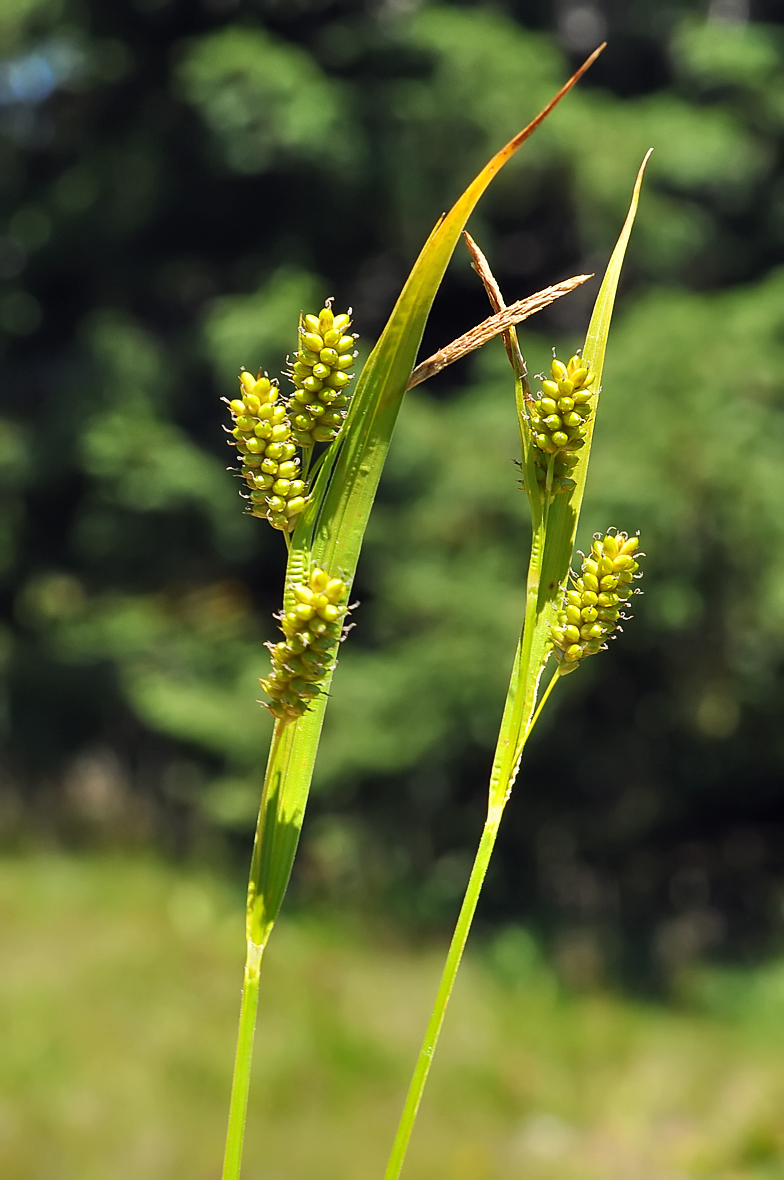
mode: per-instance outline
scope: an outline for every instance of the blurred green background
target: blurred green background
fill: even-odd
[[[281,537],[242,513],[222,429],[240,365],[279,372],[294,343],[297,313],[329,295],[352,307],[365,351],[377,336],[426,233],[484,159],[541,107],[573,67],[606,35],[610,46],[588,76],[497,181],[470,224],[511,301],[580,270],[602,271],[622,220],[640,158],[654,147],[613,329],[581,540],[605,526],[644,531],[646,591],[622,640],[566,683],[539,726],[508,814],[479,915],[489,959],[465,985],[488,1032],[450,1116],[456,1126],[481,1090],[491,1112],[445,1176],[569,1175],[586,1164],[585,1127],[596,1137],[597,1175],[650,1159],[650,1175],[775,1169],[783,1130],[767,1109],[784,1083],[757,1054],[770,1040],[784,929],[784,675],[784,13],[775,0],[508,0],[493,4],[371,0],[6,0],[0,4],[0,665],[0,828],[10,967],[3,1026],[41,1030],[39,1058],[12,1048],[0,1104],[0,1143],[10,1144],[4,1175],[61,1177],[122,1174],[111,1143],[63,1163],[57,1135],[89,1140],[108,1114],[56,1113],[58,1077],[93,1068],[113,1038],[84,1033],[100,983],[129,975],[128,1021],[161,1002],[160,1085],[193,1117],[188,1078],[220,1124],[240,957],[238,911],[270,725],[256,702],[285,558]],[[452,921],[481,824],[486,781],[520,619],[529,530],[515,466],[516,434],[508,367],[498,343],[410,395],[403,410],[358,573],[356,627],[343,650],[287,912],[300,923],[281,935],[279,982],[291,977],[283,946],[317,979],[322,955],[335,964],[337,1004],[397,971],[413,1046],[434,968],[427,949]],[[335,1087],[329,1101],[387,1133],[407,1066],[384,1030],[334,1026],[334,1005],[289,988],[290,1017]],[[680,1037],[695,1037],[695,1074],[675,1155],[650,1155],[662,1114],[652,1099],[629,1100],[629,1146],[619,1149],[600,1112],[638,1035],[661,1045],[635,1066],[658,1087]],[[514,987],[534,1005],[564,1003],[566,1029],[534,1097],[503,1089],[493,1048],[518,1019],[520,1054],[535,1031]],[[596,281],[528,323],[521,339],[533,373],[583,337]],[[427,328],[424,356],[486,316],[486,296],[458,251]],[[153,1120],[126,1174],[213,1176],[214,1165],[180,1157]],[[726,1065],[745,1114],[714,1159],[700,1110],[718,1110]],[[506,929],[549,964],[509,984],[492,980]],[[205,1044],[179,1050],[191,939],[200,931],[200,1000],[188,1000]],[[209,876],[196,926],[176,889],[186,865]],[[111,1101],[121,1110],[142,1067],[131,1035]],[[513,1141],[562,1144],[503,1157],[486,1147],[505,1117]],[[730,1031],[735,1012],[761,994],[765,1034]],[[563,1096],[591,1059],[603,1079],[594,1099]],[[666,997],[692,1008],[688,1019],[634,1006]],[[294,1063],[275,1094],[282,1112],[300,1084]],[[16,1100],[32,1120],[13,1152]],[[424,1172],[452,1134],[446,1114]],[[46,954],[28,926],[58,929]],[[367,922],[389,928],[390,945],[367,940]],[[300,1175],[280,1158],[258,1176]],[[170,905],[185,942],[166,937]],[[636,999],[590,999],[609,986]],[[338,1175],[338,1155],[317,1174]]]

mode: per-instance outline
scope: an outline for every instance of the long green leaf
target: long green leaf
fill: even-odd
[[[596,389],[600,389],[605,354],[620,276],[628,244],[636,216],[645,170],[653,149],[648,150],[638,172],[628,213],[609,262],[595,302],[583,349],[583,355],[596,375]],[[584,491],[596,417],[596,410],[589,420],[585,447],[579,453],[579,462],[572,474],[576,484],[570,495],[557,495],[551,514],[544,565],[542,593],[548,593],[554,578],[557,586],[566,576],[571,558]],[[597,409],[600,399],[597,395]]]

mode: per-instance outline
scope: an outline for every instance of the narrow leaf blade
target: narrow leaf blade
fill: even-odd
[[[589,420],[585,447],[579,452],[580,460],[572,474],[576,484],[570,495],[557,495],[550,511],[547,540],[543,563],[540,605],[548,598],[556,597],[569,569],[584,492],[588,465],[600,396],[597,396],[595,412]],[[596,374],[596,389],[600,388],[605,353],[620,276],[629,240],[636,216],[645,169],[651,154],[652,148],[644,158],[636,179],[628,213],[607,267],[593,310],[583,350],[583,354]]]
[[[422,250],[382,334],[360,376],[335,455],[319,474],[311,511],[305,513],[292,543],[310,540],[314,558],[342,568],[348,576],[353,572],[399,408],[411,375],[429,311],[465,223],[491,181],[595,60],[602,46],[575,73],[533,121],[492,157],[451,209],[437,224]]]

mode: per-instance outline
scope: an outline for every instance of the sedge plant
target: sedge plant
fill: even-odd
[[[288,549],[278,643],[270,645],[272,668],[262,682],[274,724],[253,847],[246,911],[246,958],[222,1180],[237,1180],[240,1175],[262,957],[285,895],[303,822],[338,645],[346,635],[350,590],[370,512],[405,391],[502,332],[511,348],[513,327],[591,277],[581,274],[507,307],[499,306],[485,322],[415,368],[416,357],[427,317],[465,223],[490,182],[594,61],[603,45],[585,62],[538,115],[488,162],[447,214],[442,216],[422,249],[379,340],[351,389],[356,352],[350,312],[335,313],[329,300],[320,311],[301,315],[296,348],[287,376],[294,388],[288,397],[266,373],[241,372],[239,395],[228,403],[232,417],[229,440],[236,448],[249,511],[281,532]],[[512,348],[524,446],[524,477],[534,515],[535,539],[524,634],[518,653],[491,788],[492,814],[500,819],[498,800],[508,795],[522,748],[533,721],[536,688],[529,680],[554,642],[545,628],[556,620],[555,605],[566,577],[584,479],[584,464],[574,472],[574,488],[560,496],[554,480],[566,481],[555,457],[537,468],[532,450],[527,380],[522,362]],[[399,1172],[427,1070],[419,1067],[393,1153],[390,1176]],[[453,979],[483,875],[473,873],[457,939],[444,977]],[[486,826],[477,864],[486,866],[495,832]],[[593,343],[593,373],[600,372],[606,325]],[[447,993],[436,1016],[435,1037],[443,1017]],[[549,577],[553,589],[542,597],[538,589]],[[543,491],[536,477],[544,469]]]

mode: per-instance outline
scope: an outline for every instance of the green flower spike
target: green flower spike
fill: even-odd
[[[273,666],[269,676],[260,682],[272,701],[265,705],[275,717],[284,721],[296,719],[305,712],[310,701],[321,693],[320,685],[334,665],[331,654],[343,631],[343,623],[348,607],[344,604],[349,589],[341,579],[332,577],[322,569],[314,568],[305,582],[293,585],[291,591],[295,604],[293,609],[277,615],[285,640],[276,644],[268,644]]]
[[[596,378],[578,352],[565,365],[554,356],[551,366],[552,380],[542,380],[542,388],[536,396],[530,420],[537,479],[543,488],[546,483],[549,464],[553,463],[552,488],[553,493],[570,491],[576,485],[569,473],[578,461],[577,451],[584,446],[587,422],[593,410],[595,392],[588,388]]]
[[[331,298],[317,315],[305,315],[300,322],[300,345],[289,375],[296,388],[289,405],[295,441],[303,448],[310,448],[316,443],[328,443],[335,439],[341,427],[349,400],[347,389],[353,375],[349,371],[353,366],[357,353],[354,348],[356,335],[347,333],[352,323],[350,312],[335,316],[331,311]]]
[[[604,536],[595,534],[589,556],[583,560],[580,577],[572,577],[573,587],[566,592],[562,609],[552,630],[552,635],[561,676],[575,669],[582,659],[606,648],[606,641],[616,630],[620,632],[619,620],[627,618],[621,610],[635,590],[632,583],[642,576],[635,558],[639,544],[639,536],[630,537],[625,533],[610,532]]]
[[[286,532],[292,531],[306,503],[307,486],[301,477],[301,468],[296,445],[292,440],[291,425],[286,407],[278,401],[280,390],[266,375],[254,377],[247,370],[240,373],[241,397],[228,403],[235,424],[230,439],[240,452],[242,464],[240,473],[250,488],[250,514],[265,518],[276,528]]]

